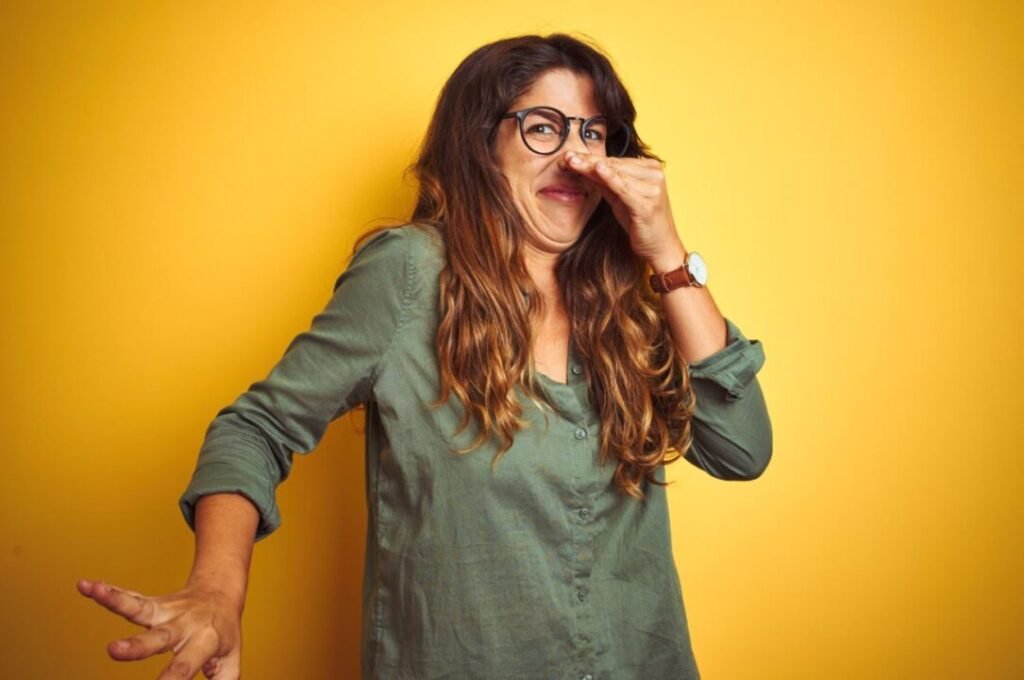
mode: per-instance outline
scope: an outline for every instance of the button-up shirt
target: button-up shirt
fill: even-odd
[[[538,373],[539,386],[550,404],[536,403],[516,388],[529,426],[517,434],[511,448],[492,466],[496,445],[491,442],[466,454],[453,452],[471,440],[475,429],[453,436],[463,411],[454,396],[439,408],[431,405],[440,392],[437,357],[438,277],[445,261],[442,242],[434,230],[407,225],[377,233],[358,251],[337,281],[328,304],[294,340],[270,373],[217,413],[206,434],[194,474],[179,503],[185,519],[194,530],[194,506],[200,495],[235,491],[249,497],[260,513],[257,542],[281,525],[274,489],[289,475],[294,454],[312,452],[331,421],[360,404],[366,404],[366,498],[368,510],[361,657],[362,677],[393,680],[538,679],[564,680],[699,679],[672,549],[665,487],[645,483],[643,500],[620,494],[610,482],[616,464],[599,465],[600,418],[588,396],[585,367],[571,341],[567,384]],[[728,343],[721,351],[688,366],[698,401],[692,423],[693,441],[685,459],[717,478],[735,480],[759,477],[771,455],[771,426],[756,375],[765,359],[760,341],[747,339],[727,317]]]

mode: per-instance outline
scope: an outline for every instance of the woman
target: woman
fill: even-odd
[[[334,297],[267,376],[218,413],[208,430],[195,473],[180,502],[185,518],[197,534],[196,562],[186,588],[168,597],[150,597],[97,582],[81,580],[80,591],[149,630],[108,649],[115,659],[136,659],[167,650],[176,654],[162,677],[238,678],[240,662],[240,618],[252,545],[281,524],[273,492],[290,471],[293,454],[313,451],[331,420],[363,403],[366,407],[368,533],[364,583],[362,667],[363,678],[699,678],[670,543],[663,465],[684,457],[716,478],[758,478],[771,457],[771,427],[756,374],[764,362],[763,348],[720,314],[709,293],[698,256],[682,246],[668,201],[662,165],[636,135],[634,106],[605,56],[584,42],[558,34],[507,39],[481,47],[464,60],[444,87],[415,169],[421,192],[410,224],[370,233],[335,286]]]

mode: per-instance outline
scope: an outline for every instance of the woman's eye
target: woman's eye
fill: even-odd
[[[527,132],[531,134],[557,134],[555,130],[554,126],[548,124],[540,123],[541,124],[536,124],[530,127]]]
[[[601,130],[588,129],[586,133],[586,138],[596,141],[605,141],[605,134]]]

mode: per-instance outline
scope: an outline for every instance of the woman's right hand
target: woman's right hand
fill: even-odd
[[[77,584],[79,592],[130,621],[149,629],[134,636],[110,643],[107,648],[109,656],[118,661],[140,660],[157,653],[172,652],[174,657],[156,680],[193,679],[201,670],[208,680],[238,680],[240,676],[241,642],[241,604],[215,588],[191,584],[173,594],[162,596],[148,596],[100,581],[81,579]]]

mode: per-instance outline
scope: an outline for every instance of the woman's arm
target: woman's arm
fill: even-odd
[[[672,339],[689,366],[698,403],[692,420],[693,442],[685,457],[692,463],[721,479],[754,479],[762,473],[770,460],[772,449],[772,430],[764,399],[755,375],[764,361],[763,349],[758,341],[746,340],[735,325],[727,321],[719,311],[706,287],[681,287],[661,296]],[[564,154],[564,163],[596,186],[629,236],[633,252],[647,261],[656,273],[663,273],[682,266],[687,253],[678,235],[668,195],[662,163],[650,158],[612,158],[569,151]]]
[[[188,580],[189,586],[214,586],[238,606],[239,614],[243,610],[247,587],[247,583],[257,526],[260,518],[256,506],[243,495],[236,493],[215,493],[202,496],[196,504],[195,521],[195,555],[192,570]]]
[[[683,286],[661,295],[664,312],[674,341],[681,354],[688,363],[697,363],[725,347],[727,343],[727,330],[725,321],[706,286]],[[660,252],[648,259],[654,273],[659,274],[671,271],[683,265],[687,255],[680,239],[676,238]]]
[[[763,473],[772,458],[773,435],[771,422],[759,381],[756,375],[766,361],[761,341],[747,339],[733,321],[726,317],[727,345],[722,349],[688,366],[691,384],[696,396],[696,408],[691,423],[693,437],[691,447],[684,453],[687,460],[717,478],[725,480],[753,480]]]
[[[241,622],[251,557],[259,514],[254,504],[238,493],[217,493],[204,496],[196,503],[194,520],[196,539],[196,551],[192,572],[185,587],[166,595],[150,596],[100,580],[80,579],[77,584],[80,593],[146,630],[108,644],[107,651],[111,658],[120,661],[140,660],[157,654],[170,652],[174,655],[159,678],[192,678],[202,670],[204,677],[237,680],[240,676],[241,654]]]
[[[377,234],[362,246],[336,284],[332,297],[307,330],[294,337],[280,360],[264,379],[254,383],[230,404],[219,411],[207,429],[193,475],[178,503],[185,519],[194,529],[197,500],[211,494],[235,493],[250,501],[260,514],[253,535],[257,543],[279,527],[281,519],[274,491],[290,474],[294,454],[310,454],[320,442],[330,422],[370,397],[378,366],[399,330],[407,309],[412,274],[410,232],[394,228]]]
[[[661,295],[663,307],[674,342],[689,365],[691,382],[697,398],[697,407],[692,421],[693,441],[685,456],[687,460],[717,478],[727,480],[754,480],[763,473],[771,459],[773,438],[771,423],[761,388],[756,376],[766,359],[760,341],[747,339],[735,324],[721,315],[707,287],[685,286]],[[678,237],[664,251],[649,259],[653,271],[660,274],[677,268],[683,264],[687,254]]]

